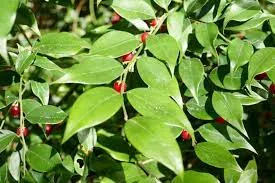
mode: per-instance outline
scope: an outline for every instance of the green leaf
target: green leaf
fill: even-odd
[[[184,7],[185,9],[188,13],[192,13],[200,9],[206,4],[208,0],[185,0],[184,3]]]
[[[140,43],[138,39],[133,35],[127,32],[121,31],[112,31],[107,33],[102,36],[92,45],[91,54],[95,55],[108,56],[114,58],[115,58],[119,57],[136,49]]]
[[[208,183],[219,183],[220,181],[212,175],[208,173],[196,172],[197,171],[188,170],[190,171],[186,171],[184,175],[184,182],[186,182],[203,183],[207,182]]]
[[[177,43],[175,39],[169,35],[167,34],[159,34],[150,36],[149,37],[146,42],[146,46],[151,53],[159,59],[164,61],[167,63],[170,70],[172,74],[174,73],[174,69],[176,65],[179,52],[179,48]]]
[[[225,183],[229,183],[238,182],[238,181],[240,177],[241,172],[240,172],[236,170],[227,168],[228,169],[224,169],[224,179]]]
[[[117,92],[110,88],[104,87],[97,87],[86,92],[79,97],[78,98],[71,109],[69,117],[63,139],[63,143],[76,133],[84,129],[95,126],[104,122],[114,115],[120,108],[122,104],[122,96]]]
[[[30,122],[34,124],[56,124],[62,122],[67,116],[67,115],[64,111],[59,108],[55,106],[49,105],[43,105],[45,106],[40,106],[36,108],[35,108],[28,113],[26,115],[26,119]]]
[[[30,147],[29,148],[26,154],[26,159],[31,168],[37,171],[42,172],[48,172],[58,165],[61,164],[61,160],[60,155],[56,152],[57,151],[50,146],[45,144],[38,144]]]
[[[218,57],[217,52],[214,46],[214,42],[216,41],[218,34],[218,28],[216,24],[212,23],[200,23],[195,26],[195,34],[197,39],[200,44],[208,50],[216,57]]]
[[[53,62],[51,61],[46,57],[38,56],[37,54],[35,61],[34,60],[34,65],[43,69],[51,71],[57,70],[62,71],[62,69]]]
[[[0,182],[4,182],[2,183],[7,182],[8,182],[8,167],[6,163],[0,167]]]
[[[225,28],[227,26],[228,22],[232,20],[237,21],[245,21],[253,17],[260,12],[260,7],[258,2],[253,0],[241,0],[237,1],[233,1],[232,3],[225,13],[225,19],[223,24],[223,28]]]
[[[201,16],[200,21],[205,22],[215,22],[221,19],[225,9],[226,8],[228,4],[227,0],[221,0],[217,1],[215,0],[211,0],[209,1],[208,1],[199,12],[198,11],[200,18]]]
[[[153,9],[150,4],[143,0],[130,0],[132,1],[124,0],[113,0],[112,7],[119,15],[127,19],[132,19],[130,20],[137,19],[146,20],[155,18],[155,14]]]
[[[16,17],[16,11],[19,5],[20,1],[18,0],[12,0],[8,1],[3,1],[1,2],[0,11],[0,23],[1,21],[0,37],[2,38],[7,36],[12,28],[13,25]]]
[[[275,83],[275,67],[272,68],[272,69],[267,72],[268,76],[273,83]]]
[[[180,150],[178,145],[169,129],[164,125],[164,122],[160,122],[160,119],[151,117],[136,117],[127,121],[125,127],[125,131],[127,138],[131,143],[136,148],[143,154],[147,157],[155,159],[173,171],[178,175],[183,175],[184,170],[182,162],[182,158]],[[169,149],[169,151],[166,150]]]
[[[150,88],[139,88],[127,92],[127,97],[130,103],[141,115],[153,117],[158,118],[160,118],[166,121],[165,124],[171,128],[171,129],[176,128],[178,132],[174,135],[176,136],[180,134],[177,133],[180,133],[182,129],[183,128],[189,132],[192,137],[193,142],[195,141],[194,132],[194,131],[188,119],[185,114],[182,110],[170,97],[156,89]]]
[[[7,38],[3,37],[0,37],[0,55],[6,60],[8,60],[7,44]]]
[[[13,152],[9,158],[8,161],[8,168],[10,173],[15,180],[18,181],[20,180],[20,155],[18,151],[14,152]]]
[[[274,48],[268,47],[270,48],[264,48],[256,52],[252,57],[249,63],[248,72],[248,81],[251,85],[251,83],[254,77],[258,74],[262,73],[267,72],[273,68],[274,66],[275,68],[275,48]]]
[[[40,99],[43,105],[47,105],[49,101],[49,84],[45,82],[44,83],[38,82],[31,80],[30,79],[31,88],[34,94],[35,95]]]
[[[199,159],[205,163],[218,168],[228,168],[236,170],[241,172],[242,170],[233,156],[230,152],[223,147],[217,144],[212,143],[208,142],[204,142],[197,144],[195,147],[195,152]]]
[[[79,62],[79,63],[72,66],[71,68],[65,69],[63,71],[65,74],[60,78],[53,82],[54,83],[70,83],[91,84],[96,85],[109,83],[115,79],[120,76],[123,71],[123,66],[119,62],[114,59],[106,57],[98,56],[84,55],[82,55],[75,58],[80,61]]]
[[[195,58],[192,59],[188,59],[182,60],[182,61],[179,66],[179,73],[181,78],[183,82],[191,92],[196,101],[199,102],[198,98],[199,94],[198,95],[200,83],[203,81],[204,75],[204,67],[200,60]]]
[[[93,149],[96,145],[97,141],[97,136],[95,128],[87,128],[89,129],[85,129],[77,133],[77,135],[79,142],[82,146],[82,148],[86,150],[87,151],[93,151]]]
[[[228,49],[228,56],[230,60],[230,68],[231,72],[235,71],[240,67],[248,63],[254,51],[253,46],[247,42],[241,40],[237,38],[236,38],[229,44]]]
[[[197,130],[206,141],[218,144],[224,147],[228,150],[233,150],[241,148],[247,149],[257,154],[256,150],[248,143],[246,139],[241,136],[236,130],[228,125],[221,125],[208,123],[208,124],[203,125]]]
[[[150,87],[158,89],[165,92],[170,96],[172,96],[175,101],[182,107],[183,105],[182,99],[178,84],[176,79],[171,77],[171,75],[165,64],[158,60],[152,57],[143,57],[137,62],[137,66],[139,74],[143,81]]]
[[[189,100],[186,104],[187,109],[190,114],[195,117],[199,119],[206,120],[213,120],[216,115],[216,114],[212,106],[211,100],[209,97],[205,96],[199,96],[198,98],[198,102],[193,98]]]
[[[228,122],[239,130],[245,135],[248,136],[243,124],[242,118],[243,114],[243,108],[241,102],[231,94],[229,93],[219,92],[215,91],[213,94],[212,101],[213,107],[217,114],[223,118]]]
[[[244,74],[247,74],[246,70],[242,68],[238,68],[236,71],[232,72],[229,73],[224,76],[223,81],[224,88],[228,90],[240,90],[241,88],[245,83],[246,75]],[[218,71],[218,76],[220,73],[218,69]],[[228,69],[226,68],[225,68],[226,70]]]
[[[99,134],[98,137],[98,142],[97,147],[98,147],[106,151],[112,158],[116,160],[121,161],[129,162],[131,159],[133,155],[133,150],[129,145],[122,137],[117,135],[109,136],[109,137],[102,134]]]
[[[241,93],[235,92],[233,93],[234,97],[235,97],[239,100],[241,101],[242,105],[246,105],[246,106],[258,104],[259,103],[266,100],[266,99],[263,98],[259,95],[255,93],[253,93],[250,95],[245,95]]]
[[[67,169],[69,171],[73,173],[74,173],[74,163],[72,157],[70,155],[66,155],[68,156],[65,156],[62,163],[63,167]]]
[[[168,16],[167,23],[168,30],[169,34],[170,35],[176,40],[179,46],[181,52],[184,54],[187,49],[188,45],[188,38],[189,36],[192,32],[192,25],[189,19],[185,18],[184,14],[181,12],[174,12]]]
[[[0,153],[4,151],[13,140],[16,136],[16,134],[8,130],[0,130]]]
[[[249,162],[246,167],[245,169],[246,170],[242,172],[238,181],[238,183],[244,183],[248,182],[252,183],[256,183],[258,182],[257,167],[256,161],[254,159],[250,161]]]
[[[63,32],[59,33],[48,33],[44,35],[40,38],[40,41],[35,44],[33,50],[45,55],[50,56],[55,58],[68,57],[72,56],[76,54],[80,51],[86,48],[90,48],[90,47],[89,43],[71,33],[66,32]]]
[[[30,51],[26,49],[22,51],[21,51],[18,56],[15,63],[15,68],[18,73],[21,74],[31,65],[35,58],[35,55]]]
[[[24,112],[26,116],[35,109],[41,106],[41,105],[38,101],[31,99],[26,99],[22,100],[23,113]]]
[[[168,10],[168,7],[172,0],[154,0],[154,2],[158,4],[158,5],[166,10]]]

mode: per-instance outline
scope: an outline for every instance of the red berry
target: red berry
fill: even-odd
[[[157,19],[155,19],[151,21],[150,24],[153,28],[154,27],[156,26],[158,22],[157,23]]]
[[[20,116],[20,106],[16,103],[17,104],[13,104],[11,107],[10,112],[11,117],[15,118],[19,118]]]
[[[114,84],[113,88],[118,92],[120,93],[122,92],[120,91],[125,92],[127,87],[126,83],[125,83],[121,81],[116,81]]]
[[[125,62],[131,61],[133,59],[134,55],[133,53],[129,53],[124,55],[121,57],[121,59],[124,63]]]
[[[148,32],[144,32],[141,36],[141,40],[144,44],[145,43],[149,35],[149,33]]]
[[[23,135],[25,138],[28,134],[29,133],[28,128],[25,127],[21,128],[19,127],[17,130],[17,135],[20,136],[23,134]]]
[[[53,129],[53,125],[49,124],[46,124],[45,127],[45,131],[46,135],[50,135],[52,133]]]
[[[118,13],[114,12],[113,16],[112,14],[111,22],[113,25],[119,22],[121,18],[121,17]]]
[[[267,73],[265,72],[260,74],[259,74],[255,76],[255,79],[258,80],[262,80],[266,78],[267,77]]]
[[[272,83],[269,88],[270,92],[273,94],[275,94],[275,84],[273,83]]]
[[[160,32],[163,32],[161,33],[167,32],[167,26],[166,25],[162,25],[160,28]]]
[[[215,119],[216,122],[220,124],[224,124],[226,121],[221,117],[219,117]]]
[[[191,139],[191,135],[185,130],[183,130],[181,134],[182,139],[183,141],[187,141],[187,140]]]

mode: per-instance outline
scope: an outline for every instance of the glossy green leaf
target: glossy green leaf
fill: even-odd
[[[194,131],[188,119],[185,114],[177,104],[169,97],[163,93],[156,89],[148,88],[139,88],[127,92],[127,97],[130,103],[141,115],[153,117],[157,118],[166,119],[166,120],[165,124],[171,128],[176,128],[174,127],[181,129],[183,128],[189,132],[192,137],[193,141],[195,140],[194,133]]]
[[[112,7],[118,14],[127,19],[132,19],[130,20],[137,19],[143,19],[141,20],[153,19],[155,18],[155,14],[153,9],[147,1],[143,0],[130,0],[132,1],[124,0],[113,0],[112,5]]]
[[[87,128],[89,129],[85,129],[77,133],[77,135],[79,142],[82,146],[82,148],[88,152],[89,151],[93,151],[93,149],[96,145],[97,141],[97,137],[96,130],[95,128]]]
[[[74,163],[73,161],[75,172],[76,170],[76,173],[82,176],[84,176],[84,169],[85,171],[84,167],[85,169],[84,163],[85,159],[84,161],[84,154],[80,154],[80,152],[78,152],[74,157]]]
[[[62,77],[52,83],[70,83],[91,84],[96,85],[109,83],[115,79],[120,76],[123,71],[123,66],[119,62],[114,59],[100,56],[82,55],[75,58],[80,61],[79,62],[79,63],[74,65],[70,68],[64,69],[64,73],[65,73]]]
[[[213,120],[213,119],[216,115],[216,114],[212,106],[211,100],[209,97],[205,96],[199,96],[198,98],[198,102],[193,98],[189,100],[186,104],[187,109],[190,114],[195,117],[199,119],[206,120]]]
[[[267,72],[269,78],[274,84],[275,82],[275,67],[272,68],[272,69]]]
[[[10,173],[15,180],[18,181],[20,180],[20,155],[18,151],[14,152],[13,152],[9,158],[8,163],[8,168]]]
[[[121,136],[115,135],[108,137],[104,135],[100,134],[98,136],[98,142],[97,147],[98,147],[104,150],[114,159],[119,161],[123,161],[128,162],[130,161],[132,156],[133,156],[133,150],[129,145]]]
[[[246,139],[241,136],[236,130],[228,125],[222,125],[207,123],[209,124],[202,125],[198,130],[198,131],[204,139],[208,142],[210,142],[218,144],[224,147],[228,150],[233,150],[241,148],[247,149],[257,154],[256,150],[248,143]]]
[[[195,152],[199,159],[205,163],[218,168],[228,168],[233,169],[238,171],[242,171],[242,170],[233,156],[230,152],[223,147],[217,144],[212,143],[208,142],[204,142],[197,144],[195,147]]]
[[[225,183],[229,183],[238,182],[238,181],[240,177],[241,172],[240,172],[236,170],[227,168],[228,169],[224,169],[224,179]]]
[[[136,148],[143,154],[147,157],[155,159],[173,171],[178,175],[182,175],[184,171],[182,162],[182,158],[179,147],[170,131],[164,124],[159,121],[161,120],[156,118],[150,117],[137,117],[131,119],[126,123],[125,127],[125,131],[127,138],[131,143]],[[169,151],[166,150],[169,149]]]
[[[225,9],[226,8],[228,4],[227,0],[221,0],[217,1],[215,0],[211,0],[207,2],[200,11],[200,20],[203,22],[209,22],[207,23],[215,22],[221,19]]]
[[[122,104],[122,96],[111,88],[103,87],[99,87],[87,91],[78,98],[71,109],[69,117],[63,139],[63,143],[66,141],[77,132],[87,128],[92,127],[104,122],[114,115],[120,108]]]
[[[243,124],[242,118],[243,116],[243,108],[241,102],[231,94],[230,93],[218,92],[216,91],[213,93],[212,100],[213,107],[217,114],[223,118],[239,130],[245,135],[248,136]]]
[[[198,97],[198,92],[200,83],[203,81],[204,75],[204,67],[200,60],[195,58],[191,59],[187,59],[183,60],[182,61],[179,66],[179,73],[181,78],[183,82],[191,92],[196,101],[199,102]]]
[[[8,167],[6,163],[4,164],[0,167],[0,182],[4,182],[2,183],[7,182],[8,182]]]
[[[238,68],[236,71],[232,72],[229,73],[224,76],[223,81],[223,85],[225,89],[230,90],[240,90],[243,85],[245,84],[245,80],[246,78],[245,74],[247,74],[247,72],[245,73],[243,72],[247,71],[242,68]],[[218,74],[220,74],[219,72]]]
[[[184,175],[184,182],[185,182],[189,183],[188,182],[192,183],[190,182],[199,183],[206,183],[204,182],[211,183],[219,183],[220,181],[212,175],[208,173],[196,172],[197,171],[188,170],[190,171],[186,171]]]
[[[225,13],[225,18],[223,26],[224,28],[227,26],[228,22],[233,20],[236,21],[245,21],[253,17],[260,12],[260,7],[258,2],[253,0],[240,0],[238,1],[234,1],[230,6]]]
[[[185,10],[189,13],[192,13],[202,8],[207,2],[207,0],[185,0],[184,2],[184,6]]]
[[[19,5],[20,1],[18,0],[11,0],[9,1],[3,1],[1,2],[0,11],[0,20],[1,24],[0,35],[1,39],[3,37],[6,37],[9,33],[12,27],[16,17],[16,11]]]
[[[165,9],[166,10],[168,10],[168,7],[172,0],[154,0],[155,2],[156,3],[161,7]]]
[[[32,91],[34,94],[35,95],[40,99],[43,105],[47,105],[49,101],[49,92],[50,94],[49,88],[49,84],[45,82],[44,83],[38,82],[31,80],[30,82]]]
[[[274,48],[268,47],[270,48],[264,48],[256,52],[252,57],[250,63],[249,61],[248,74],[248,82],[251,83],[253,78],[258,74],[262,73],[267,72],[273,68],[274,66],[275,68],[275,48]]]
[[[167,34],[160,34],[153,36],[153,35],[148,38],[146,42],[146,46],[151,53],[159,59],[164,61],[167,63],[170,70],[172,74],[174,73],[174,69],[176,65],[179,52],[179,48],[177,42],[174,38]]]
[[[241,101],[242,105],[251,106],[249,105],[254,105],[261,102],[267,100],[265,99],[259,95],[255,93],[250,95],[245,95],[241,93],[235,92],[233,93],[234,97],[235,97]]]
[[[137,48],[140,43],[138,39],[133,35],[127,32],[121,31],[112,31],[107,33],[102,36],[92,45],[91,54],[95,55],[108,56],[114,58],[120,57],[121,56],[132,51]]]
[[[34,63],[35,66],[42,68],[46,70],[53,71],[51,70],[55,71],[53,70],[61,70],[59,71],[63,70],[57,65],[53,62],[51,61],[46,57],[39,56],[37,55],[35,60]]]
[[[189,36],[192,32],[192,25],[189,19],[185,18],[184,14],[181,12],[175,12],[168,16],[167,22],[167,26],[169,34],[170,35],[177,41],[181,52],[184,54],[187,49],[188,45],[188,38]]]
[[[232,72],[236,70],[240,67],[244,65],[249,62],[250,58],[252,55],[254,51],[253,48],[253,46],[247,42],[241,40],[237,38],[236,38],[229,44],[228,51],[228,56],[230,60],[230,68],[231,72]]]
[[[74,173],[74,163],[72,157],[69,155],[68,155],[64,157],[62,163],[63,167],[67,169],[69,171],[73,173]]]
[[[0,130],[0,153],[4,151],[13,140],[16,136],[16,134],[8,130]]]
[[[175,101],[180,105],[178,106],[183,106],[182,98],[181,95],[178,84],[176,79],[171,77],[171,75],[168,69],[165,64],[158,60],[152,57],[143,57],[137,62],[137,66],[139,74],[143,81],[150,87],[154,88],[159,89],[165,92],[170,96],[172,96]]]
[[[30,51],[26,49],[22,51],[21,51],[18,56],[15,63],[15,68],[18,73],[21,74],[31,65],[35,58],[35,55]]]
[[[208,50],[211,51],[212,54],[217,57],[217,52],[214,46],[214,42],[216,41],[218,34],[218,28],[216,24],[212,23],[200,23],[195,26],[195,34],[197,39],[200,44]]]
[[[40,106],[36,108],[35,108],[28,113],[26,115],[26,119],[30,122],[34,124],[56,124],[62,122],[67,116],[67,115],[64,111],[59,108],[55,106],[49,105],[43,105],[45,106]]]
[[[57,151],[50,146],[45,144],[38,144],[30,147],[29,148],[26,154],[26,159],[28,163],[31,167],[33,169],[40,172],[48,172],[58,165],[61,164],[61,160],[60,155],[56,152]]]
[[[23,113],[24,112],[26,116],[35,109],[41,106],[41,105],[38,101],[31,99],[26,99],[22,100]]]
[[[44,35],[40,38],[40,41],[35,44],[33,49],[38,52],[42,54],[50,56],[55,58],[68,57],[72,56],[76,54],[80,51],[86,48],[90,48],[90,47],[89,43],[71,33],[65,32],[61,32],[59,33],[48,33]]]
[[[248,182],[252,183],[256,183],[258,182],[257,167],[255,160],[254,159],[250,161],[249,162],[246,167],[245,169],[246,170],[242,172],[239,179],[237,183],[244,183]]]

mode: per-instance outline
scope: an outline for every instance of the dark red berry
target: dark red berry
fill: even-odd
[[[25,138],[28,134],[29,133],[28,128],[25,127],[21,128],[19,127],[17,130],[17,135],[20,136],[23,134],[23,135]]]
[[[158,22],[157,23],[157,19],[155,19],[151,21],[150,24],[153,28],[154,27],[156,26]]]
[[[215,119],[216,122],[220,124],[224,124],[226,121],[221,117],[219,117]]]
[[[191,139],[191,135],[185,130],[183,130],[181,134],[182,139],[183,141],[187,141],[187,140]]]
[[[133,53],[129,53],[124,55],[121,57],[121,59],[124,63],[125,62],[131,61],[133,59],[134,55]]]
[[[11,107],[10,112],[11,117],[15,118],[19,118],[20,116],[20,106],[16,103],[17,104],[13,104]]]
[[[267,77],[267,73],[265,72],[260,74],[259,74],[255,76],[255,79],[258,80],[262,80],[266,78]]]
[[[149,33],[148,32],[144,32],[141,36],[141,40],[144,44],[145,43],[149,35]]]
[[[113,16],[112,14],[111,22],[113,25],[118,23],[120,21],[121,17],[118,13],[114,12]]]
[[[237,36],[239,39],[243,40],[245,37],[246,36],[242,33],[238,33]]]
[[[166,25],[162,25],[160,28],[160,32],[163,32],[161,33],[167,32],[167,26]]]
[[[273,94],[275,94],[275,84],[273,83],[272,83],[269,88],[270,92]]]
[[[116,81],[114,84],[113,88],[118,92],[120,93],[122,92],[120,91],[125,92],[127,88],[127,84],[121,81]]]
[[[46,135],[50,135],[52,133],[53,129],[53,125],[49,124],[46,124],[45,127],[45,131]]]

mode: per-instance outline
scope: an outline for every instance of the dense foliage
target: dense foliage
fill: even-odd
[[[1,0],[0,5],[0,151],[0,182],[24,182],[37,183],[98,182],[153,183],[166,182],[179,183],[183,182],[206,183],[250,183],[275,181],[274,143],[275,77],[275,0],[101,0]]]

